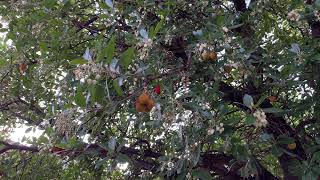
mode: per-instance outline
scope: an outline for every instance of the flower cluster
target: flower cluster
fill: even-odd
[[[60,134],[62,134],[68,136],[74,133],[77,126],[77,123],[73,120],[74,118],[75,109],[71,109],[62,112],[56,117],[55,126],[56,131]]]
[[[223,128],[224,124],[222,123],[221,123],[215,127],[215,130],[214,128],[210,128],[207,130],[207,134],[210,135],[214,134],[216,132],[222,133],[224,130],[224,126]]]
[[[92,61],[90,61],[86,64],[84,64],[77,67],[74,71],[75,76],[77,80],[82,80],[80,79],[86,80],[88,84],[96,84],[99,79],[104,76],[109,76],[113,78],[117,77],[116,76],[116,72],[112,71],[112,68],[107,65],[99,64],[96,63]]]
[[[142,48],[139,49],[139,58],[142,60],[147,58],[150,50],[153,44],[153,43],[152,39],[145,39],[139,43],[138,46]]]
[[[208,47],[208,44],[204,43],[199,44],[198,42],[197,46],[199,50],[200,53],[208,49],[209,45]]]
[[[258,127],[266,127],[266,126],[268,123],[266,119],[266,117],[265,112],[260,109],[256,110],[253,114],[253,115],[256,119],[256,121],[255,126]]]
[[[288,19],[292,21],[299,21],[299,20],[301,16],[298,12],[297,10],[293,10],[289,12],[287,16]]]

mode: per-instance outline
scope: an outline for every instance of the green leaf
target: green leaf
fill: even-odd
[[[196,178],[199,178],[201,180],[211,180],[212,178],[211,174],[207,171],[203,169],[196,169],[192,171],[192,176]]]
[[[30,131],[34,128],[32,127],[30,127],[26,129],[25,132],[26,133],[32,132]]]
[[[261,109],[266,113],[281,113],[285,112],[285,111],[279,108],[263,108],[265,109]]]
[[[162,19],[159,21],[154,29],[150,29],[150,34],[149,32],[150,39],[153,39],[159,31],[160,31],[164,24],[164,18],[160,18]]]
[[[245,94],[243,98],[243,104],[249,108],[251,109],[253,105],[254,101],[253,103],[253,99],[252,96],[251,96],[247,94]]]
[[[8,29],[6,28],[0,28],[0,32],[8,32]]]
[[[282,135],[280,136],[279,136],[277,140],[278,144],[284,144],[285,145],[295,143],[295,140],[293,138],[285,136],[286,135]]]
[[[75,102],[78,106],[83,107],[87,106],[86,105],[86,99],[84,95],[83,96],[83,91],[80,89],[79,88],[76,92],[75,97]]]
[[[313,55],[309,58],[313,61],[320,61],[320,53],[318,53]]]
[[[225,16],[223,15],[218,15],[215,20],[215,24],[220,27],[224,24],[225,18]]]
[[[69,63],[72,65],[85,64],[88,62],[88,61],[82,58],[78,58],[78,59],[71,60]]]
[[[177,176],[176,180],[185,180],[186,178],[187,173],[185,172],[183,172]]]
[[[99,85],[95,85],[91,90],[91,97],[94,102],[99,102],[99,103],[103,102],[105,96],[105,92],[103,87]]]
[[[320,0],[316,0],[315,3],[316,6],[320,8]]]
[[[230,30],[238,28],[244,25],[245,24],[242,23],[234,25],[228,28],[230,29]]]
[[[124,154],[121,153],[117,155],[117,158],[116,158],[119,163],[124,163],[131,162],[130,156],[129,158],[126,154]]]
[[[115,49],[115,37],[113,36],[109,41],[106,48],[102,51],[102,55],[103,53],[102,57],[104,58],[105,56],[107,57],[106,62],[106,63],[110,63],[113,57],[114,57]]]
[[[320,163],[320,151],[316,152],[315,152],[312,157],[312,160],[317,162]]]
[[[268,141],[272,139],[273,137],[273,135],[272,134],[264,133],[263,133],[261,137],[262,140],[264,141]]]
[[[256,118],[252,115],[248,115],[245,120],[246,125],[251,125],[255,124],[256,120]]]
[[[8,64],[8,61],[4,60],[5,59],[0,59],[0,67],[4,66]]]
[[[261,96],[258,101],[255,105],[255,107],[259,107],[262,102],[263,104],[263,101],[269,96],[265,95],[263,96]]]
[[[289,172],[291,175],[300,176],[300,177],[304,175],[305,167],[304,168],[303,164],[299,163],[301,162],[295,159],[291,159],[290,161],[289,159],[289,164],[288,168]]]
[[[120,97],[121,95],[122,97],[123,93],[121,87],[119,86],[118,81],[119,80],[115,79],[113,81],[113,85],[114,89]]]
[[[277,157],[281,156],[284,152],[283,151],[283,150],[275,145],[274,145],[271,150],[272,154]]]
[[[95,165],[95,169],[97,169],[101,167],[104,163],[106,163],[109,158],[108,157],[104,157],[106,158],[101,159],[98,161],[97,162]]]
[[[129,68],[128,67],[134,58],[135,52],[134,53],[134,49],[133,47],[129,47],[124,53],[123,52],[120,58],[120,62],[125,68]]]

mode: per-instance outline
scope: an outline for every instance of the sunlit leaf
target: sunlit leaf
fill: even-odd
[[[77,58],[79,59],[74,59],[70,61],[71,66],[72,65],[85,64],[89,61],[86,60],[81,58]]]

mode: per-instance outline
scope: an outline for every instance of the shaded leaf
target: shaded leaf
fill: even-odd
[[[253,99],[252,96],[251,96],[247,94],[245,94],[243,98],[243,104],[249,108],[252,108],[254,101],[253,103]]]
[[[207,171],[203,169],[196,169],[192,171],[192,176],[196,178],[199,178],[201,180],[211,180],[212,178],[211,174]]]
[[[120,97],[121,96],[122,96],[123,93],[121,88],[118,83],[118,79],[114,79],[113,81],[113,85],[114,89]]]

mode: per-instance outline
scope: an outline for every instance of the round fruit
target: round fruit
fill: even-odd
[[[140,103],[144,103],[148,101],[150,98],[149,94],[147,92],[143,92],[138,98],[138,100]]]
[[[135,103],[135,107],[138,112],[146,112],[146,106],[142,104],[138,101]]]
[[[152,99],[147,92],[143,92],[137,99],[136,104],[135,102],[135,107],[138,112],[147,112],[151,111],[151,110],[155,105],[154,101]]]
[[[205,51],[201,54],[202,59],[206,61],[210,60],[210,53],[209,53]]]
[[[292,143],[287,145],[288,149],[292,150],[296,149],[296,143]]]
[[[212,61],[216,61],[217,57],[217,56],[216,52],[212,51],[209,53],[209,60]]]
[[[160,94],[161,93],[161,89],[160,85],[156,85],[154,89],[154,91],[156,94]]]
[[[275,96],[269,96],[268,98],[270,102],[275,102],[277,99],[277,97]]]
[[[19,71],[21,75],[22,73],[22,75],[26,72],[27,68],[27,64],[23,63],[20,63],[19,66]]]

